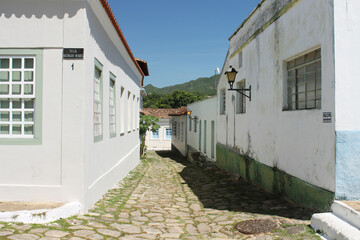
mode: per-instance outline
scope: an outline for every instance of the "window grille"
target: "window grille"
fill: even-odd
[[[112,76],[112,78],[110,78],[109,92],[109,124],[110,136],[112,137],[116,136],[116,103],[115,84],[115,80]]]
[[[225,114],[226,110],[226,93],[225,89],[222,89],[220,95],[220,114],[223,115]]]
[[[32,56],[1,56],[0,59],[0,138],[34,138],[34,130],[35,92],[35,86],[36,58]]]
[[[152,132],[152,139],[159,139],[159,129],[154,132]]]
[[[94,79],[94,97],[93,95],[94,101],[94,137],[97,137],[102,135],[102,95],[101,90],[102,84],[101,80],[102,72],[99,68],[95,66]]]
[[[170,140],[171,140],[172,131],[171,128],[166,128],[165,133],[165,139]]]
[[[321,48],[311,52],[288,62],[287,63],[287,109],[290,110],[317,109],[321,109]]]
[[[238,92],[236,94],[237,103],[236,108],[236,113],[238,114],[242,114],[246,113],[246,96]],[[243,80],[237,83],[237,88],[240,89],[245,88],[245,80]]]

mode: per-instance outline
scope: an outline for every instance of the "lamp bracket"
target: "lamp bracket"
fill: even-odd
[[[230,91],[236,91],[242,95],[250,99],[248,100],[251,101],[251,86],[250,84],[249,88],[244,88],[236,89],[232,88],[232,85],[230,85],[230,89],[227,90]],[[244,93],[244,92],[248,92],[248,95]]]

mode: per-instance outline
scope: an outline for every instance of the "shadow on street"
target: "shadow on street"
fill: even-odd
[[[184,180],[201,202],[205,208],[230,211],[252,213],[268,215],[275,215],[283,217],[309,221],[313,213],[308,210],[304,209],[289,202],[279,195],[268,193],[257,187],[241,179],[237,178],[214,166],[206,168],[197,166],[187,160],[179,154],[169,151],[155,151],[158,155],[164,158],[168,158],[184,165],[184,169],[179,174]]]

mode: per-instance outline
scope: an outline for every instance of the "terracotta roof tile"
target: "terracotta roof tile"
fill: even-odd
[[[173,113],[170,113],[169,116],[176,116],[187,115],[187,107],[182,106],[181,108],[177,109],[177,111]]]
[[[183,107],[181,108],[176,109],[172,108],[164,108],[166,109],[158,108],[144,108],[141,112],[142,114],[154,116],[160,119],[169,119],[172,117],[169,115],[173,115],[175,116],[180,115],[184,115],[184,108],[185,110],[185,115],[186,113],[186,107]]]
[[[132,60],[136,66],[142,76],[142,84],[143,86],[144,77],[145,75],[135,58],[131,51],[131,50],[123,34],[115,17],[113,13],[107,0],[99,0],[105,10],[108,15],[108,16],[120,38]]]

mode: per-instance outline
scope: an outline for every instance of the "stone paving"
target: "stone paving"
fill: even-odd
[[[148,157],[115,188],[109,191],[94,207],[88,214],[60,220],[53,223],[41,225],[31,224],[0,223],[0,239],[23,240],[38,240],[69,239],[74,240],[89,239],[93,240],[108,239],[244,239],[250,240],[255,239],[263,240],[280,239],[319,239],[308,225],[312,213],[293,205],[276,195],[269,194],[227,174],[221,170],[214,167],[206,169],[193,165],[177,155],[165,152],[149,152]],[[234,229],[235,224],[244,220],[269,218],[276,222],[278,227],[270,232],[256,235],[244,235]]]

